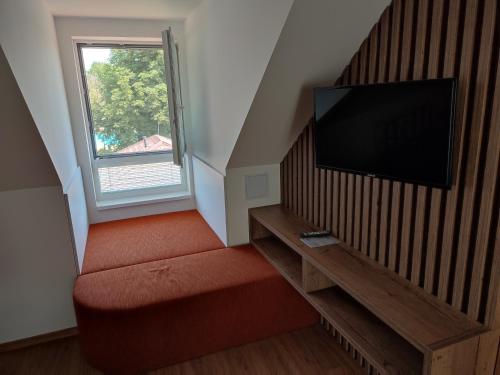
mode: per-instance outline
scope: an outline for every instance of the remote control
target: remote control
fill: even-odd
[[[301,233],[300,237],[303,238],[304,238],[323,237],[331,235],[331,231],[327,230],[323,231],[317,231],[305,232]]]

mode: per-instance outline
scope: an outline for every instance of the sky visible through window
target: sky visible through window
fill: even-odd
[[[84,48],[84,66],[86,71],[89,71],[91,67],[94,62],[101,63],[105,63],[109,62],[110,52],[111,54],[111,48]]]

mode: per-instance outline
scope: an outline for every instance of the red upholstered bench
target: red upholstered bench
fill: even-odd
[[[81,346],[88,361],[96,367],[109,373],[131,373],[164,366],[170,364],[310,325],[318,321],[318,315],[257,251],[249,245],[241,247],[216,250],[86,274],[79,277],[74,288],[74,303],[77,316]]]

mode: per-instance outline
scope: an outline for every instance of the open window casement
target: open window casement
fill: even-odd
[[[168,96],[171,100],[168,101],[168,106],[170,119],[172,140],[174,145],[173,150],[173,160],[176,165],[182,166],[184,154],[186,148],[185,144],[183,116],[182,94],[180,81],[179,62],[179,52],[172,33],[171,28],[162,32],[162,38],[163,44]]]

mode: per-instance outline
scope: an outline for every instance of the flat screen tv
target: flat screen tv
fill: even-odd
[[[314,89],[315,112],[315,145],[316,165],[320,167],[432,186],[447,188],[451,186],[452,153],[456,80],[452,78],[352,86],[320,88]]]

